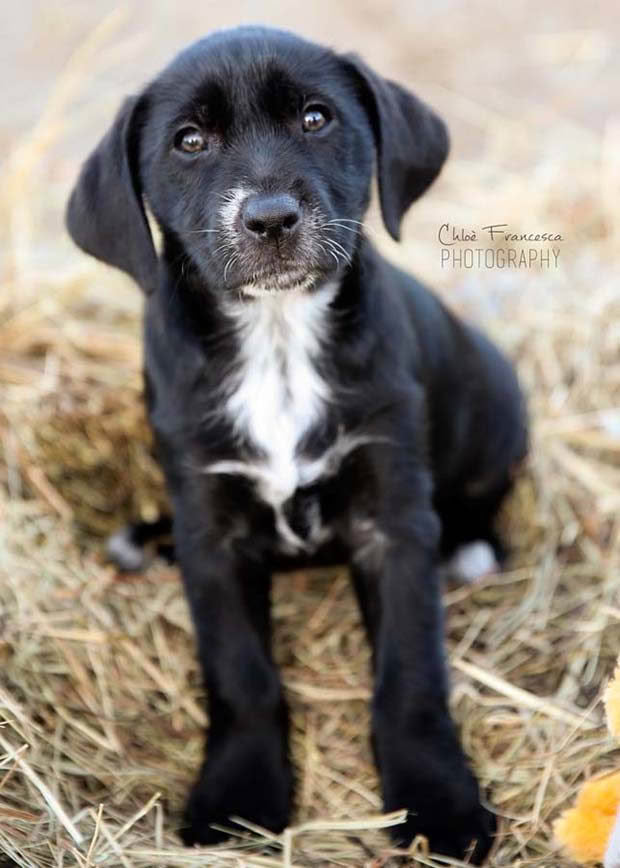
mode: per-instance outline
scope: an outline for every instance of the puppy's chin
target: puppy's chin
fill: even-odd
[[[291,293],[310,293],[316,287],[322,283],[324,279],[317,271],[297,270],[293,270],[285,272],[278,272],[258,276],[254,276],[248,281],[240,281],[233,291],[239,295],[250,299]]]

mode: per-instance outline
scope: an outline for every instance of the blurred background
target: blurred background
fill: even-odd
[[[587,776],[618,767],[620,756],[605,729],[600,697],[620,649],[620,299],[617,274],[620,245],[620,13],[614,0],[541,2],[359,0],[172,3],[26,2],[2,11],[0,64],[0,650],[0,808],[0,866],[95,865],[389,865],[392,858],[367,739],[368,652],[344,570],[280,577],[275,584],[276,648],[293,708],[293,749],[300,779],[296,820],[285,847],[279,838],[260,856],[265,840],[247,833],[223,850],[198,857],[179,848],[175,832],[182,801],[199,761],[205,718],[188,616],[175,568],[156,563],[142,576],[119,576],[102,558],[103,537],[127,518],[155,516],[165,499],[141,409],[140,293],[124,276],[85,257],[72,246],[63,228],[63,207],[81,162],[104,132],[124,95],[139,90],[180,48],[215,28],[255,22],[290,28],[342,51],[356,50],[378,71],[405,84],[437,109],[451,129],[452,153],[441,178],[409,212],[399,246],[388,239],[373,207],[367,229],[386,255],[423,277],[453,307],[485,327],[517,362],[533,418],[532,453],[528,468],[503,519],[515,547],[507,571],[474,588],[447,587],[446,602],[454,712],[479,775],[502,822],[492,866],[573,866],[553,839],[553,823]],[[495,253],[473,269],[441,258],[440,225],[469,230],[500,222],[516,233],[552,232],[563,236],[548,266],[501,268],[498,248],[540,253],[551,245],[486,239],[476,246]]]

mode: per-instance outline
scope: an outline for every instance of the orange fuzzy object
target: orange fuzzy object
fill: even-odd
[[[564,845],[571,857],[579,862],[602,861],[610,837],[616,820],[617,809],[620,804],[620,771],[610,775],[587,782],[581,788],[574,807],[564,812],[554,824],[554,832],[558,842]]]
[[[586,782],[581,788],[574,807],[564,812],[554,824],[555,837],[566,849],[572,858],[580,862],[602,861],[604,857],[613,831],[619,821],[620,793],[620,771]],[[619,664],[603,696],[609,730],[613,736],[620,737],[620,666]],[[611,845],[614,850],[614,865],[618,863],[620,856],[617,852],[617,836],[616,845]]]

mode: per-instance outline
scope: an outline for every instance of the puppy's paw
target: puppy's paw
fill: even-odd
[[[293,786],[292,773],[288,765],[278,768],[260,759],[226,770],[226,764],[216,760],[207,761],[190,795],[179,834],[185,845],[218,843],[229,837],[227,832],[212,827],[216,825],[232,830],[240,829],[231,818],[238,817],[277,833],[284,829],[290,816]]]
[[[108,537],[105,550],[107,558],[123,572],[138,572],[143,570],[146,566],[147,561],[143,547],[133,539],[132,530],[131,526],[127,526],[117,531]]]
[[[407,822],[391,828],[391,836],[398,846],[408,846],[418,834],[427,838],[431,852],[462,860],[473,865],[482,865],[492,846],[497,825],[495,816],[480,803],[478,783],[461,756],[455,755],[451,762],[450,757],[428,756],[424,759],[417,753],[418,761],[401,762],[400,768],[393,766],[390,774],[384,777],[385,807],[387,811],[406,808],[408,812]]]
[[[450,559],[443,567],[447,578],[463,583],[474,584],[482,580],[487,576],[500,570],[500,565],[491,544],[484,540],[477,540],[461,546],[456,550]]]
[[[494,815],[480,804],[461,812],[454,813],[443,810],[440,802],[432,813],[415,808],[411,809],[406,822],[391,829],[392,838],[398,846],[408,846],[417,835],[423,835],[427,838],[431,852],[461,860],[473,865],[482,865],[492,847],[496,830],[496,820]]]

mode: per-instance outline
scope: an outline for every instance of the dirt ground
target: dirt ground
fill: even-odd
[[[515,549],[507,570],[474,588],[449,586],[445,594],[453,708],[463,739],[502,825],[490,866],[575,866],[553,838],[553,823],[590,776],[619,768],[620,754],[606,731],[600,698],[620,651],[620,297],[618,282],[620,243],[620,10],[615,2],[456,2],[278,2],[132,3],[26,2],[3,9],[1,39],[0,194],[0,866],[370,866],[394,865],[368,744],[368,651],[344,570],[277,577],[274,596],[277,647],[293,712],[293,752],[300,776],[294,825],[284,836],[267,837],[251,829],[220,850],[183,851],[175,834],[182,802],[200,758],[204,713],[189,620],[176,569],[158,563],[141,576],[119,576],[101,557],[104,534],[130,516],[152,516],[162,502],[161,481],[150,456],[140,397],[139,293],[123,276],[89,260],[73,247],[62,229],[62,208],[81,161],[104,131],[124,94],[138,90],[181,46],[213,29],[251,21],[289,27],[342,50],[357,50],[373,67],[411,87],[443,114],[452,132],[452,155],[440,180],[409,213],[400,246],[388,240],[373,210],[367,228],[388,256],[425,278],[456,309],[485,326],[517,362],[533,419],[531,461],[503,519]],[[454,261],[437,236],[445,223],[483,237],[481,264]],[[550,232],[563,238],[552,245],[487,239],[481,229],[492,222],[520,233]],[[541,253],[552,246],[559,252],[546,266],[501,267],[500,249]],[[438,865],[419,842],[408,856],[409,864]]]

